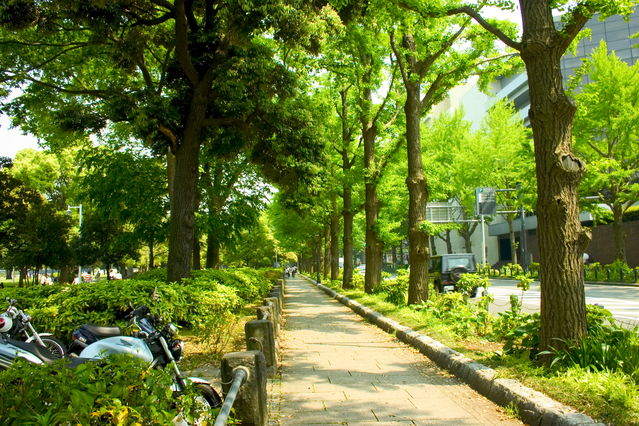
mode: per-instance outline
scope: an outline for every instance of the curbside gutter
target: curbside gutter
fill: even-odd
[[[554,400],[542,393],[527,387],[512,379],[497,378],[498,374],[495,370],[475,361],[431,338],[399,323],[321,284],[317,284],[314,280],[300,274],[304,278],[330,296],[351,309],[374,325],[389,333],[394,333],[399,340],[414,347],[437,364],[441,368],[449,371],[476,391],[500,406],[506,406],[511,403],[515,404],[519,410],[520,419],[530,426],[605,426],[604,424],[595,422],[592,418]]]

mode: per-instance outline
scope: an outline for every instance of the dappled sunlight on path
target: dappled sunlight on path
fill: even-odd
[[[282,338],[282,363],[279,412],[278,418],[281,425],[323,425],[336,424],[359,425],[384,425],[388,424],[413,425],[522,425],[519,421],[506,417],[499,408],[454,378],[439,369],[428,359],[384,332],[369,324],[301,278],[287,280],[284,308],[286,323]]]

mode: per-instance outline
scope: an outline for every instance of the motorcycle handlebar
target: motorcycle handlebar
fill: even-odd
[[[142,305],[137,308],[127,315],[127,318],[135,317],[136,318],[142,318],[149,314],[150,312],[149,308],[145,305]]]

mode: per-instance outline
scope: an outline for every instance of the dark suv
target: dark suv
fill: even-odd
[[[460,254],[448,254],[432,256],[429,263],[429,276],[433,281],[435,290],[441,293],[451,291],[459,291],[456,284],[461,279],[461,275],[465,273],[477,273],[474,253],[462,253]],[[471,290],[471,297],[476,297],[477,293],[477,286]]]

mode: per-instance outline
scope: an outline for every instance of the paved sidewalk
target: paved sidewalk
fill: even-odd
[[[269,390],[282,396],[277,402],[271,399],[271,412],[269,424],[294,425],[428,425],[522,425],[519,421],[508,418],[495,405],[437,367],[428,359],[415,350],[403,344],[392,336],[367,323],[349,310],[301,278],[287,280],[284,308],[286,323],[282,338],[282,360],[281,383],[273,381]]]

